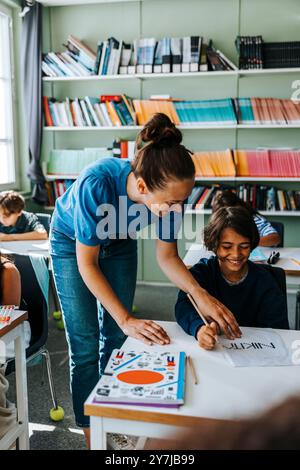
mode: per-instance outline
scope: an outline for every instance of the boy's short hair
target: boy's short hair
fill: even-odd
[[[231,228],[241,235],[248,238],[250,240],[251,250],[257,247],[260,239],[257,227],[252,216],[246,208],[238,206],[232,207],[222,207],[212,214],[207,225],[204,229],[204,243],[207,249],[211,251],[216,252],[219,243],[221,232],[226,228]]]
[[[25,203],[24,198],[20,194],[15,191],[9,190],[11,191],[4,191],[0,193],[0,209],[2,209],[3,210],[5,214],[9,214],[18,213],[25,209]]]

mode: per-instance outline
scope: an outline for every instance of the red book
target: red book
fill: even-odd
[[[122,160],[124,158],[128,158],[128,141],[121,141],[120,144],[121,152],[121,156]]]
[[[45,119],[47,127],[48,126],[54,126],[54,124],[51,115],[49,106],[48,97],[44,96],[43,97],[43,104]]]
[[[108,101],[121,102],[122,100],[122,96],[120,95],[100,95],[100,102],[102,103]]]

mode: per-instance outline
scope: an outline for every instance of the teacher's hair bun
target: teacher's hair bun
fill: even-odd
[[[178,130],[167,115],[162,113],[156,113],[145,125],[140,134],[140,139],[145,143],[161,146],[171,146],[180,144],[182,140],[182,135],[179,129]]]

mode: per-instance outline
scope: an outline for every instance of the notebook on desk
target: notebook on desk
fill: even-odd
[[[185,352],[154,351],[146,351],[138,352],[134,350],[126,351],[114,349],[103,374],[103,375],[98,383],[95,395],[93,399],[93,403],[103,403],[126,404],[141,406],[176,407],[180,406],[184,401],[185,356]]]

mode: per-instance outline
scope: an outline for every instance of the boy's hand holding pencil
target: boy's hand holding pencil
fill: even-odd
[[[200,327],[197,333],[197,339],[200,346],[201,347],[207,350],[213,350],[217,342],[218,326],[216,322],[211,322],[210,324],[204,325]]]

